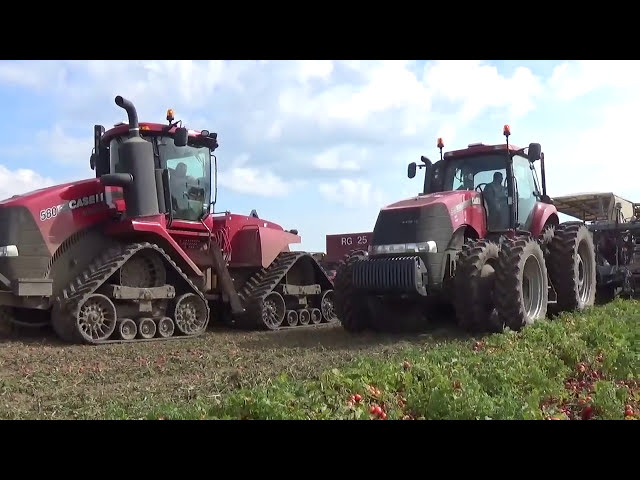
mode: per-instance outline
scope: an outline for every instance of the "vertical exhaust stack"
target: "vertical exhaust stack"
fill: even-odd
[[[127,111],[129,126],[129,138],[119,146],[119,160],[122,170],[132,177],[124,182],[119,182],[123,188],[127,217],[140,217],[156,215],[160,214],[156,186],[156,178],[153,149],[152,144],[141,137],[136,109],[130,100],[125,99],[121,96],[116,96],[115,104]]]

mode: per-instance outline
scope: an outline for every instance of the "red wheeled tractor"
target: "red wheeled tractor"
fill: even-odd
[[[584,308],[593,305],[596,288],[596,262],[592,235],[582,222],[559,223],[558,213],[546,191],[544,157],[539,143],[531,143],[527,150],[509,144],[510,128],[505,124],[506,144],[496,145],[472,144],[467,148],[442,154],[442,139],[437,139],[441,159],[434,164],[423,155],[421,168],[425,169],[423,192],[414,197],[397,202],[382,208],[377,219],[368,253],[349,256],[340,267],[334,280],[336,312],[346,330],[357,331],[367,328],[386,330],[400,327],[402,317],[410,313],[428,314],[431,298],[453,307],[460,327],[473,331],[496,331],[507,327],[518,330],[550,313]],[[416,175],[416,162],[408,166],[409,179]],[[535,167],[540,160],[541,186]]]
[[[144,341],[194,337],[203,333],[212,319],[247,328],[277,329],[309,326],[336,321],[332,305],[332,283],[309,253],[290,251],[289,244],[301,242],[296,230],[286,231],[278,225],[258,217],[254,210],[249,216],[228,213],[211,214],[217,192],[217,167],[212,179],[212,157],[218,145],[216,132],[188,130],[174,122],[172,109],[167,112],[168,124],[140,123],[133,103],[118,96],[114,102],[128,113],[128,124],[120,124],[107,131],[100,125],[94,126],[94,150],[90,161],[97,178],[42,189],[0,201],[0,323],[51,323],[58,336],[65,341],[94,344]]]

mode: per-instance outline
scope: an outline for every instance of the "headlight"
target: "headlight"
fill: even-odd
[[[437,253],[437,246],[435,241],[429,241],[425,242],[400,244],[380,245],[369,245],[369,253],[376,254],[406,253]]]
[[[17,257],[18,255],[18,250],[16,245],[10,245],[6,246],[1,246],[0,249],[0,257]]]

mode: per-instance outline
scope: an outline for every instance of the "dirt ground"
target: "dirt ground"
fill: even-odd
[[[329,368],[342,365],[360,354],[388,355],[410,343],[430,344],[461,335],[454,329],[441,325],[431,327],[428,333],[408,335],[387,335],[368,333],[351,335],[338,325],[300,330],[286,330],[278,332],[249,332],[214,327],[197,339],[98,346],[62,344],[50,331],[20,332],[18,337],[0,338],[0,418],[100,418],[110,403],[121,408],[148,401],[150,405],[191,401],[197,397],[200,401],[222,395],[232,389],[267,382],[281,373],[300,378],[312,377]]]

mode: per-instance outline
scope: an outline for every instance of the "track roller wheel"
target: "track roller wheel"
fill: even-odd
[[[310,323],[310,313],[308,309],[300,309],[296,312],[298,313],[299,323],[306,326]]]
[[[149,339],[154,337],[156,333],[157,328],[155,323],[152,318],[147,318],[143,317],[143,318],[138,319],[138,334],[139,338],[145,339]]]
[[[336,316],[334,306],[334,290],[328,290],[323,293],[321,300],[321,310],[323,319],[328,323],[333,323],[338,321],[338,318]]]
[[[366,261],[366,256],[363,254],[346,255],[345,258],[338,267],[334,281],[334,303],[335,313],[345,330],[352,332],[358,332],[363,330],[369,326],[369,313],[366,300],[362,294],[356,291],[352,282],[352,272],[353,264],[358,261]]]
[[[298,325],[299,318],[298,316],[298,312],[294,310],[288,310],[286,313],[286,322],[287,326],[291,326],[292,327]]]
[[[263,325],[267,327],[270,330],[278,330],[284,320],[286,309],[285,300],[278,292],[272,291],[266,296],[262,302],[261,318]]]
[[[177,298],[175,304],[174,313],[175,325],[179,332],[185,335],[195,335],[205,330],[209,320],[206,305],[200,296],[192,293],[186,293]]]
[[[157,332],[159,337],[167,338],[172,336],[175,330],[175,326],[173,320],[168,317],[163,317],[158,321],[157,328]]]
[[[90,343],[96,343],[108,339],[115,330],[117,317],[116,308],[109,298],[101,294],[94,293],[86,296],[77,306],[75,312],[75,323],[77,331],[85,342]]]
[[[137,324],[131,319],[127,318],[123,318],[118,321],[118,333],[120,338],[124,340],[132,340],[136,337],[138,329]]]
[[[320,309],[316,308],[312,308],[311,310],[310,308],[310,320],[312,324],[316,325],[321,323],[323,317],[321,312]]]
[[[454,281],[455,291],[455,311],[458,324],[462,329],[472,332],[486,330],[494,331],[498,329],[494,297],[495,271],[497,266],[500,247],[495,243],[483,240],[468,240],[463,247],[458,257]]]
[[[557,294],[557,304],[549,306],[552,313],[559,313],[563,311],[581,310],[594,305],[596,293],[596,263],[594,242],[591,233],[585,225],[571,222],[556,227],[554,236],[549,245],[549,275],[555,287]]]
[[[523,327],[544,318],[547,312],[548,298],[548,286],[547,269],[542,248],[535,239],[527,237],[521,237],[514,239],[505,238],[500,250],[495,282],[495,302],[500,324],[508,326],[511,330],[518,331]]]

